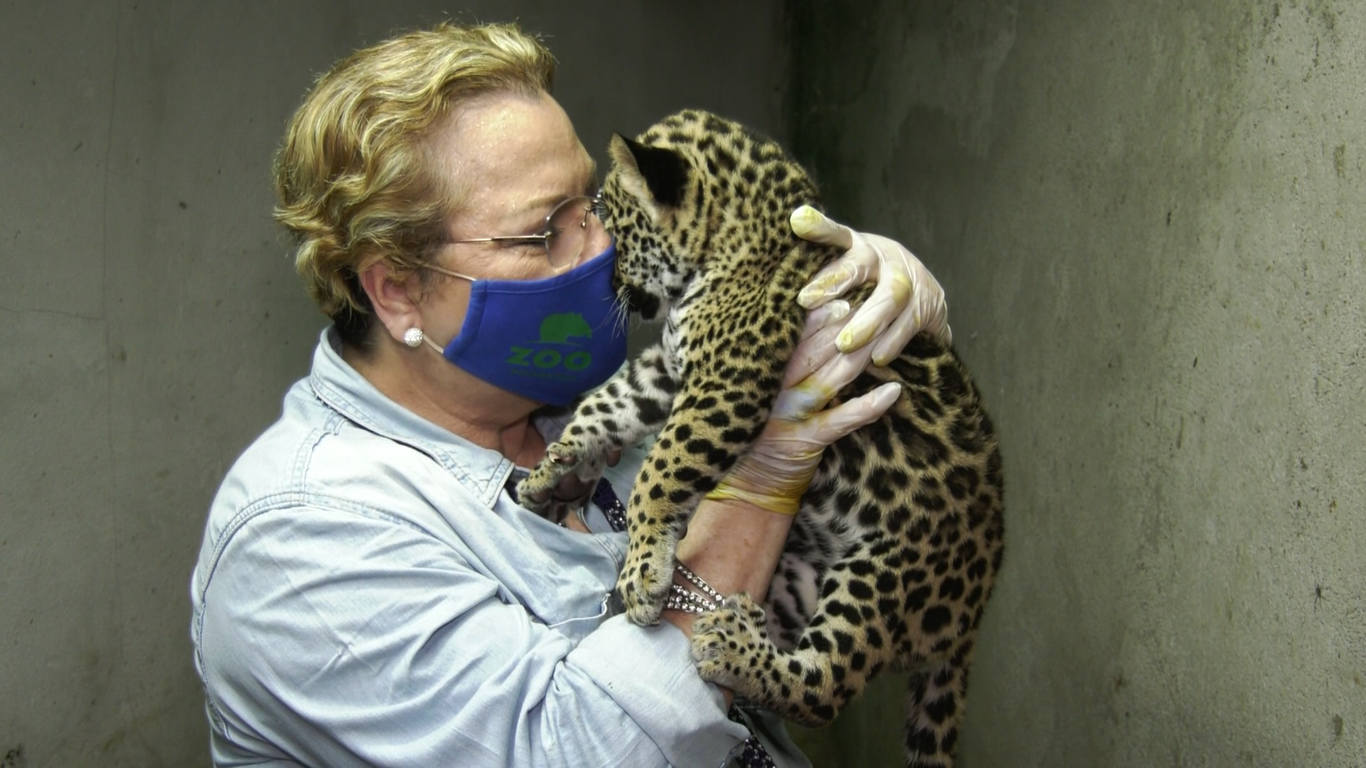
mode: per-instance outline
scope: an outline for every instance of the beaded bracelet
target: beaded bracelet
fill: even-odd
[[[702,592],[708,598],[718,604],[724,600],[723,596],[700,578],[686,566],[681,563],[676,563],[676,572]]]
[[[664,606],[665,610],[674,610],[694,615],[700,615],[717,609],[723,600],[723,596],[699,577],[682,563],[677,563],[675,572],[698,589],[701,594],[676,583],[671,584]]]
[[[672,584],[664,604],[664,609],[677,611],[694,615],[700,615],[716,610],[717,605],[703,597],[676,584]]]

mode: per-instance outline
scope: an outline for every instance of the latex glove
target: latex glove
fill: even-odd
[[[776,513],[792,515],[798,511],[800,500],[812,480],[825,447],[881,416],[901,395],[901,386],[892,381],[858,398],[824,411],[837,392],[856,378],[867,367],[873,348],[866,346],[850,354],[837,354],[835,339],[844,331],[849,309],[848,303],[834,300],[809,314],[805,332],[785,372],[784,388],[778,396],[764,430],[749,451],[707,497],[713,499],[739,499]]]
[[[946,346],[952,343],[944,294],[938,282],[917,258],[897,242],[881,236],[857,232],[828,218],[811,206],[802,206],[791,214],[790,225],[796,235],[809,241],[844,248],[845,254],[821,270],[799,294],[797,302],[807,309],[818,307],[870,279],[878,280],[873,293],[847,324],[837,340],[838,351],[845,352],[860,348],[872,341],[873,363],[883,366],[896,357],[912,337],[923,330],[930,333]]]

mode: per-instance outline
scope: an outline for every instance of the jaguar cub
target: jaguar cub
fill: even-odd
[[[825,724],[883,668],[906,670],[911,676],[906,742],[909,765],[951,764],[974,635],[1003,554],[1002,467],[993,427],[956,352],[921,334],[889,366],[869,369],[840,395],[846,400],[894,380],[904,393],[886,416],[829,447],[801,505],[764,606],[740,593],[695,623],[692,650],[702,676],[797,722]],[[619,587],[631,621],[655,624],[674,569],[674,548],[696,504],[748,449],[769,416],[785,367],[803,328],[805,313],[794,300],[798,291],[839,249],[803,242],[792,233],[787,218],[798,205],[819,203],[813,181],[776,144],[731,121],[700,111],[684,111],[647,130],[636,142],[616,135],[608,148],[613,163],[603,189],[606,228],[616,237],[618,292],[645,319],[667,319],[662,339],[579,405],[569,426],[518,491],[523,500],[541,496],[569,472],[594,480],[611,450],[658,432],[628,501],[629,550]]]

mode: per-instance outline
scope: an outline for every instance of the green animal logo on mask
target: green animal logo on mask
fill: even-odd
[[[552,314],[544,319],[540,327],[540,343],[573,343],[568,340],[572,337],[592,337],[591,329],[580,313],[571,313]]]
[[[560,345],[577,346],[576,337],[592,338],[592,330],[581,314],[571,312],[550,315],[544,318],[540,326],[540,337],[534,347],[514,346],[510,348],[511,355],[505,362],[511,365],[531,367],[549,372],[561,367],[570,371],[579,371],[588,367],[592,361],[591,355],[585,350],[570,351],[566,354],[555,348],[547,345]]]

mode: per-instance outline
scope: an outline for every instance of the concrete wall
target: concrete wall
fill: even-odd
[[[441,2],[306,2],[274,3],[69,0],[45,3],[0,2],[0,266],[0,503],[0,765],[34,767],[207,765],[207,733],[188,640],[188,581],[208,503],[224,471],[242,448],[276,416],[286,386],[304,373],[323,318],[311,308],[292,272],[285,243],[270,220],[269,162],[285,121],[315,75],[353,48],[460,8]],[[590,149],[604,148],[611,130],[633,132],[681,105],[704,105],[778,132],[783,71],[781,8],[776,0],[733,6],[718,0],[672,7],[646,2],[488,2],[475,3],[465,19],[512,20],[546,33],[562,64],[557,92]],[[724,7],[728,24],[712,23]]]
[[[947,288],[957,345],[976,373],[1003,437],[1008,504],[1006,565],[982,629],[961,753],[965,766],[1366,766],[1366,439],[1366,209],[1366,5],[1352,0],[1249,2],[1242,0],[925,0],[846,6],[800,3],[794,47],[800,93],[793,137],[823,177],[833,209],[861,226],[896,235],[923,256]],[[824,736],[851,765],[894,765],[896,735],[867,728],[900,706],[900,694],[886,687],[877,701]]]

